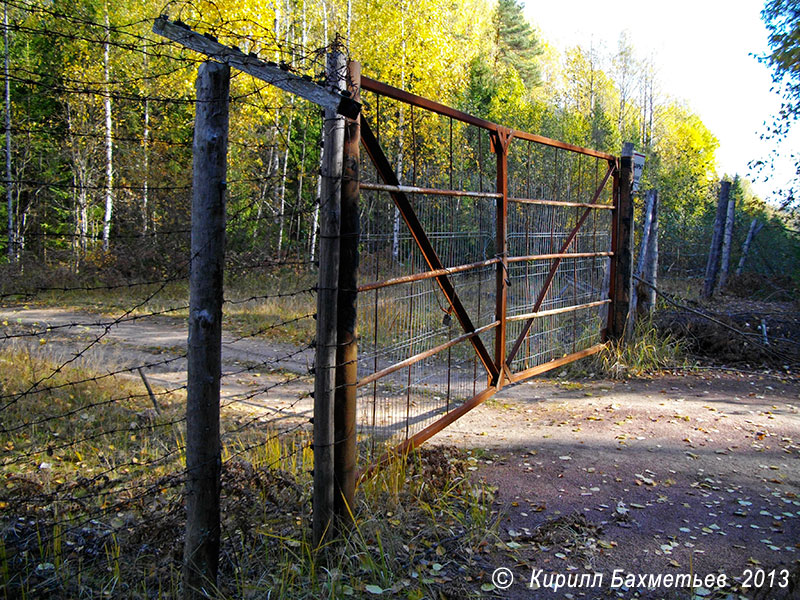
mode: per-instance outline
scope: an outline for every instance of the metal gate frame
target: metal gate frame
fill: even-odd
[[[218,42],[213,36],[202,36],[185,25],[160,16],[153,25],[154,32],[323,107],[327,124],[323,128],[326,188],[324,229],[321,233],[317,331],[315,368],[314,469],[314,542],[319,545],[330,535],[332,523],[336,527],[350,520],[356,482],[356,390],[360,387],[464,341],[469,341],[487,373],[487,387],[470,398],[400,444],[396,450],[402,453],[420,444],[499,391],[507,383],[518,382],[600,351],[604,343],[513,373],[511,365],[536,317],[588,307],[575,306],[546,311],[540,309],[562,259],[582,256],[566,252],[593,210],[612,210],[611,251],[584,253],[586,257],[610,257],[609,298],[593,304],[611,304],[602,339],[624,337],[631,291],[632,157],[622,158],[501,126],[360,75],[360,64],[351,61],[345,71],[344,56],[334,52],[329,55],[327,84],[320,84]],[[361,113],[360,90],[366,90],[488,131],[496,161],[496,193],[417,188],[401,185],[369,124]],[[356,305],[358,293],[388,285],[434,278],[464,334],[359,380],[357,376]],[[515,138],[605,160],[609,166],[590,203],[574,203],[508,197],[508,148]],[[482,262],[445,268],[410,202],[410,193],[496,199],[496,257]],[[359,188],[389,192],[427,265],[429,271],[357,287]],[[556,254],[508,257],[508,202],[537,203],[584,208],[583,213]],[[495,265],[495,321],[476,329],[450,278],[455,273]],[[530,313],[508,317],[508,264],[533,260],[551,260],[551,267]],[[359,176],[359,141],[363,145],[384,184],[361,184]],[[509,322],[526,321],[510,352],[506,356],[506,335]],[[613,181],[612,205],[595,204],[611,177]],[[493,356],[478,334],[492,330],[496,331]],[[219,484],[219,475],[209,478],[211,496]]]
[[[390,285],[434,278],[463,331],[461,336],[374,373],[348,385],[361,387],[468,339],[487,374],[487,387],[398,445],[393,452],[402,454],[419,445],[498,392],[504,385],[522,381],[596,353],[604,348],[606,340],[624,337],[631,283],[630,273],[632,205],[631,200],[632,164],[630,156],[621,157],[502,126],[364,76],[354,82],[351,72],[350,85],[356,90],[364,90],[489,131],[497,166],[496,193],[490,193],[402,186],[364,114],[360,115],[360,140],[383,183],[360,183],[360,189],[388,192],[427,264],[429,271],[357,286],[359,293]],[[494,198],[497,206],[496,257],[485,261],[445,268],[408,199],[413,194]],[[578,203],[508,197],[508,150],[515,138],[600,159],[608,165],[590,203]],[[604,342],[516,373],[512,371],[511,364],[536,318],[605,304],[610,305],[602,335]],[[557,253],[509,257],[507,249],[508,206],[510,202],[571,206],[584,210]],[[609,297],[599,302],[544,311],[540,310],[562,259],[581,257],[610,257]],[[496,264],[496,302],[494,322],[479,328],[475,327],[450,278],[452,274]],[[551,260],[547,276],[531,311],[523,315],[508,316],[508,264],[533,260]],[[586,253],[567,252],[592,211],[610,210],[612,214],[611,251]],[[506,336],[508,323],[524,319],[523,330],[508,353]],[[496,329],[493,355],[477,334]],[[610,179],[613,183],[612,205],[597,203]]]

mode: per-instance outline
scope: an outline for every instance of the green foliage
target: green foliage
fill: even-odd
[[[595,46],[570,48],[563,56],[553,50],[526,19],[518,0],[400,1],[335,0],[318,4],[297,0],[269,5],[249,0],[241,2],[199,2],[181,7],[182,20],[265,58],[284,61],[297,72],[319,77],[323,56],[308,49],[325,47],[346,30],[349,54],[362,63],[364,74],[510,127],[617,154],[624,141],[633,141],[648,157],[641,189],[658,188],[661,194],[662,251],[666,264],[687,272],[699,269],[715,202],[717,140],[690,108],[656,93],[654,66],[639,58],[626,35],[610,52]],[[18,239],[24,242],[23,257],[42,265],[67,266],[74,272],[92,271],[96,265],[111,265],[127,275],[162,276],[185,262],[189,221],[194,62],[173,44],[165,44],[150,32],[151,22],[163,7],[152,2],[117,2],[109,14],[110,31],[102,24],[106,5],[98,0],[59,1],[9,5],[12,118],[13,219]],[[315,240],[321,121],[314,107],[239,74],[232,81],[228,180],[228,252],[249,262],[310,257]],[[381,141],[404,179],[448,186],[447,124],[416,111],[414,119],[405,105],[383,102]],[[774,49],[769,61],[782,81],[796,82],[797,3],[774,0],[764,10]],[[103,257],[99,244],[106,177],[104,98],[112,97],[115,207],[110,257]],[[461,158],[454,177],[457,182],[476,178],[477,142],[474,137],[454,149]],[[775,237],[769,248],[790,237],[796,225],[773,213]],[[102,41],[110,37],[110,81],[104,83]],[[365,115],[375,120],[374,97],[366,97]]]
[[[776,83],[783,84],[783,94],[785,103],[781,112],[781,116],[787,127],[800,116],[800,4],[795,0],[768,0],[761,14],[769,34],[769,42],[772,52],[765,57],[766,62],[774,71],[774,79]]]
[[[501,63],[514,69],[524,83],[529,88],[534,87],[540,83],[540,75],[538,63],[538,58],[542,52],[539,41],[531,26],[527,21],[523,12],[523,5],[515,0],[499,0],[493,19],[495,34],[496,51],[495,68]]]
[[[782,105],[774,120],[768,124],[764,137],[773,139],[776,148],[764,159],[753,161],[752,166],[757,174],[770,178],[772,168],[787,152],[795,168],[794,178],[787,183],[787,188],[778,192],[778,199],[783,207],[797,211],[800,191],[800,156],[796,152],[796,148],[782,148],[781,143],[785,141],[793,125],[800,116],[800,3],[796,0],[768,0],[761,14],[768,33],[768,40],[771,52],[761,58],[773,71],[773,79],[776,91],[782,95]]]

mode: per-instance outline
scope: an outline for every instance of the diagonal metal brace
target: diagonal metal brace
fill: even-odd
[[[562,260],[563,256],[557,256],[564,254],[572,243],[586,220],[593,210],[592,205],[596,203],[607,183],[615,168],[615,163],[609,161],[609,166],[602,181],[596,190],[590,203],[572,230],[567,237],[552,263],[548,274],[530,313],[535,313],[539,311],[549,290],[557,270]],[[510,369],[512,362],[522,345],[536,317],[531,317],[525,324],[522,331],[516,340],[506,359],[506,366]]]
[[[352,119],[358,118],[361,108],[360,103],[332,88],[318,84],[308,78],[288,72],[276,64],[263,61],[253,54],[246,54],[237,48],[225,46],[214,39],[194,31],[184,24],[170,22],[164,15],[154,21],[153,32],[218,61],[240,70],[281,89],[301,97],[323,108],[328,109]]]
[[[390,195],[416,242],[429,268],[436,271],[444,269],[443,265],[405,193],[399,189],[399,182],[391,166],[366,119],[362,115],[361,122],[361,136],[363,144],[384,183],[394,188]],[[435,278],[466,334],[475,333],[475,328],[452,283],[445,273]],[[470,340],[479,358],[490,375],[493,382],[497,380],[499,371],[479,336],[473,335]]]

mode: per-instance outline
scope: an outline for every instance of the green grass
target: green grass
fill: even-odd
[[[156,392],[161,412],[157,414],[139,380],[98,377],[100,370],[88,367],[63,369],[38,387],[50,389],[15,397],[52,372],[56,365],[19,349],[0,351],[0,374],[2,469],[0,503],[0,598],[174,598],[180,593],[183,514],[182,491],[184,394]],[[467,477],[467,462],[456,450],[430,449],[398,458],[359,485],[351,531],[319,552],[310,541],[313,455],[306,430],[283,433],[260,421],[252,408],[223,407],[222,546],[220,559],[219,596],[223,598],[359,598],[381,591],[384,596],[415,599],[439,597],[439,591],[464,584],[463,597],[477,597],[482,575],[475,558],[497,541],[497,515],[490,510],[491,491]],[[86,383],[63,385],[83,378]]]
[[[648,319],[636,323],[631,342],[615,341],[608,343],[605,349],[590,359],[593,369],[602,375],[614,379],[621,379],[631,377],[642,377],[665,369],[686,366],[687,362],[686,354],[679,340],[660,333]]]

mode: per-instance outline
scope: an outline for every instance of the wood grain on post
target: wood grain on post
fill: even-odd
[[[615,267],[613,271],[612,304],[608,334],[613,339],[629,338],[632,333],[627,325],[630,308],[632,281],[633,223],[633,196],[632,192],[633,176],[633,144],[626,143],[623,148],[618,176],[615,182],[617,197],[615,216],[614,257]]]
[[[634,272],[634,279],[642,278],[646,263],[648,259],[648,252],[650,248],[650,238],[653,220],[653,207],[655,202],[656,194],[656,190],[650,190],[646,193],[645,210],[645,217],[642,229],[642,236],[640,244],[639,253]],[[647,289],[645,285],[634,284],[632,290],[630,307],[631,319],[631,326],[633,326],[638,319],[641,313],[639,305],[640,299],[645,294]]]
[[[759,232],[763,228],[763,224],[759,222],[757,218],[754,218],[751,222],[746,239],[742,247],[740,259],[735,273],[737,276],[741,275],[749,252],[750,247],[754,238]]]
[[[644,286],[646,289],[640,291],[640,313],[651,315],[655,309],[656,301],[657,274],[658,270],[659,256],[658,236],[659,226],[658,214],[659,210],[659,196],[657,190],[653,190],[652,206],[651,211],[652,215],[647,246],[646,257],[642,274],[642,278],[649,284]]]
[[[329,107],[325,112],[323,133],[322,193],[320,199],[320,213],[319,270],[317,300],[317,320],[315,369],[313,446],[314,452],[313,513],[312,525],[314,546],[319,547],[331,536],[334,514],[334,491],[335,487],[334,468],[334,406],[337,334],[337,304],[339,269],[342,169],[345,120]],[[327,67],[329,85],[344,89],[346,78],[346,59],[342,53],[335,51],[328,55]]]
[[[357,477],[356,411],[357,393],[357,355],[356,320],[359,254],[358,250],[360,225],[359,194],[360,118],[346,120],[344,141],[341,201],[340,257],[339,266],[339,285],[337,303],[338,322],[337,328],[336,387],[334,410],[334,435],[335,439],[334,466],[336,484],[334,491],[334,510],[340,526],[350,522]],[[360,85],[361,67],[359,62],[349,62],[348,67],[348,88],[354,101],[360,102]]]
[[[728,202],[731,182],[726,181],[722,181],[720,187],[718,203],[717,209],[707,263],[702,296],[709,299],[713,293],[719,265],[719,258],[721,250],[723,234],[727,215]]]
[[[221,451],[219,418],[224,249],[225,241],[225,209],[230,68],[215,62],[205,62],[199,69],[196,85],[197,97],[193,153],[193,188],[191,222],[191,247],[190,304],[188,343],[187,425],[186,444],[187,479],[186,496],[187,518],[185,537],[183,582],[185,600],[213,597],[216,587],[220,538],[220,491]]]
[[[735,217],[735,197],[728,196],[727,209],[724,228],[720,263],[719,276],[716,289],[718,293],[723,291],[727,282],[730,263],[730,258]],[[730,190],[730,182],[728,185]]]

